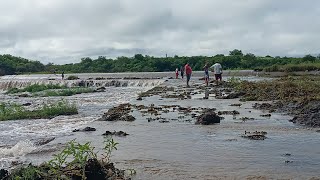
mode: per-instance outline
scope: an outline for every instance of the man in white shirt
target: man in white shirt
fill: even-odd
[[[215,78],[218,82],[218,80],[222,81],[222,67],[220,63],[216,63],[209,68],[214,72]]]

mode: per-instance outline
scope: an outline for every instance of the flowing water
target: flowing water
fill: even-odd
[[[219,100],[211,97],[207,100],[202,100],[203,94],[194,95],[191,99],[184,100],[168,99],[155,96],[140,101],[136,101],[137,94],[158,85],[178,86],[186,84],[180,79],[164,79],[174,74],[162,73],[125,73],[121,74],[79,74],[80,79],[92,78],[87,85],[92,86],[106,86],[106,92],[83,94],[62,98],[76,103],[79,109],[79,114],[70,116],[61,116],[51,119],[5,121],[0,122],[0,165],[6,168],[10,167],[12,161],[40,163],[51,158],[52,154],[60,150],[64,144],[70,140],[75,139],[80,142],[91,142],[101,153],[104,139],[102,135],[106,130],[113,131],[125,131],[131,135],[124,137],[115,137],[115,141],[119,142],[118,150],[113,152],[112,159],[118,167],[126,169],[134,169],[138,172],[134,179],[261,179],[308,179],[314,177],[320,177],[319,171],[320,165],[320,134],[314,130],[295,125],[287,121],[293,117],[278,113],[272,113],[272,117],[263,117],[259,115],[268,113],[251,108],[254,102],[239,102],[239,99],[227,100]],[[125,102],[148,105],[169,105],[176,104],[185,107],[213,107],[220,111],[225,110],[237,110],[241,114],[236,116],[226,115],[219,125],[205,126],[194,125],[194,119],[187,117],[167,123],[149,122],[139,112],[132,112],[137,121],[131,122],[111,122],[95,121],[110,107]],[[23,87],[35,83],[47,83],[63,84],[70,86],[76,85],[80,80],[68,81],[60,80],[58,76],[52,75],[25,75],[23,76],[8,76],[0,77],[0,87],[3,91],[11,87]],[[21,104],[29,102],[35,106],[44,103],[53,103],[62,97],[34,98],[18,98],[1,93],[0,102],[13,102]],[[260,141],[254,141],[239,137],[245,131],[257,131],[268,131],[267,139]],[[98,131],[90,132],[72,132],[73,129],[80,128],[88,126],[95,127]],[[42,146],[36,146],[34,143],[51,138],[56,138],[51,142]],[[244,76],[243,79],[252,80],[258,80],[265,79],[254,76]],[[194,76],[190,85],[204,83]],[[242,122],[240,117],[252,117],[256,120]],[[241,107],[228,106],[235,103],[242,103]],[[105,77],[105,80],[93,80],[98,77]],[[141,77],[150,79],[135,79],[131,77]],[[169,118],[172,114],[161,116]]]

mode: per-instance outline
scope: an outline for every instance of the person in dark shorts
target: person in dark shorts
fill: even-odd
[[[187,87],[189,87],[189,82],[191,78],[192,70],[188,63],[185,65],[185,70],[187,78]]]
[[[204,70],[205,75],[204,73],[204,77],[205,81],[207,87],[209,83],[209,66],[207,62],[203,68]]]
[[[210,67],[214,73],[216,81],[222,81],[222,67],[220,63],[216,63]]]
[[[182,65],[180,68],[180,71],[182,79],[184,78],[184,67]]]

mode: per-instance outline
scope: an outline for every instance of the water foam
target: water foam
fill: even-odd
[[[0,148],[0,157],[17,157],[24,156],[29,153],[30,153],[36,149],[36,148],[33,143],[29,140],[22,140],[24,141],[19,141],[17,144],[10,148]]]

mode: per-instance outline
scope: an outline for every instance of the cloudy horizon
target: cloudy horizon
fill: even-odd
[[[38,0],[0,0],[0,54],[11,54],[46,63],[64,64],[79,62],[81,58],[86,57],[96,58],[102,56],[113,58],[120,56],[132,56],[137,53],[153,56],[177,55],[181,56],[226,54],[233,49],[239,49],[246,53],[251,53],[261,56],[269,55],[274,56],[300,56],[308,54],[318,54],[320,45],[320,22],[315,18],[320,17],[320,1],[312,0],[244,0],[240,1],[228,0],[134,0],[48,0],[44,1]]]

